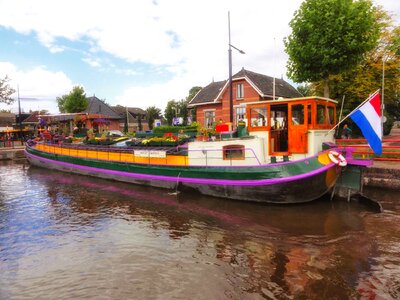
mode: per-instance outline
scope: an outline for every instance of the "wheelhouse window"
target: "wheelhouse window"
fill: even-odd
[[[244,145],[227,145],[223,147],[223,159],[226,160],[244,160],[245,158],[245,149]]]
[[[334,107],[330,106],[326,107],[328,108],[328,116],[327,114],[328,120],[328,124],[330,125],[334,125],[335,121],[334,119],[335,117],[334,111]]]
[[[244,84],[237,84],[236,94],[236,98],[239,99],[243,99],[244,97]]]
[[[209,128],[213,127],[213,126],[215,123],[215,111],[205,111],[205,127]]]
[[[302,104],[292,105],[292,125],[303,125],[304,123],[304,105]]]
[[[317,107],[317,124],[325,124],[326,116],[326,110],[324,105],[318,104]]]
[[[251,122],[250,127],[263,127],[268,125],[267,118],[267,108],[262,107],[258,108],[251,108],[250,111],[250,120]]]

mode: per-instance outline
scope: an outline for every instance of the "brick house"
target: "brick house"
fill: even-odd
[[[149,130],[146,111],[142,109],[133,107],[126,107],[119,105],[110,107],[114,110],[114,111],[118,113],[121,119],[120,120],[120,130],[123,131],[125,126],[126,119],[128,116],[128,131],[131,132],[144,131]]]
[[[247,106],[264,101],[273,99],[273,77],[268,76],[250,71],[242,68],[242,70],[232,76],[233,96],[233,127],[237,125],[238,120],[243,120],[247,122]],[[224,123],[229,122],[230,118],[229,89],[229,80],[213,82],[208,85],[199,91],[196,95],[190,102],[188,108],[195,108],[197,120],[202,126],[211,127],[221,119]],[[302,97],[301,93],[288,83],[282,79],[275,78],[275,99],[282,98],[293,98]]]

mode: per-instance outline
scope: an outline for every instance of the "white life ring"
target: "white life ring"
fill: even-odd
[[[347,165],[347,162],[344,156],[340,153],[332,150],[328,154],[328,156],[332,162],[339,166],[343,167]]]

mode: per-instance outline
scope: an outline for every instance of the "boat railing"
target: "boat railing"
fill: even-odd
[[[217,149],[190,150],[185,147],[137,147],[133,148],[127,147],[120,147],[75,145],[71,144],[63,145],[41,143],[37,145],[37,149],[57,155],[63,155],[91,159],[111,161],[129,163],[150,164],[154,165],[189,166],[189,160],[191,166],[203,166],[207,167],[222,166],[258,165],[262,164],[252,148],[241,148],[238,156],[238,149],[228,147],[223,150]]]

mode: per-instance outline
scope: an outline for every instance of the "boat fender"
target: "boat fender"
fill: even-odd
[[[332,150],[333,151],[329,151],[328,155],[331,161],[337,165],[343,167],[347,165],[347,162],[344,156],[340,153]]]

